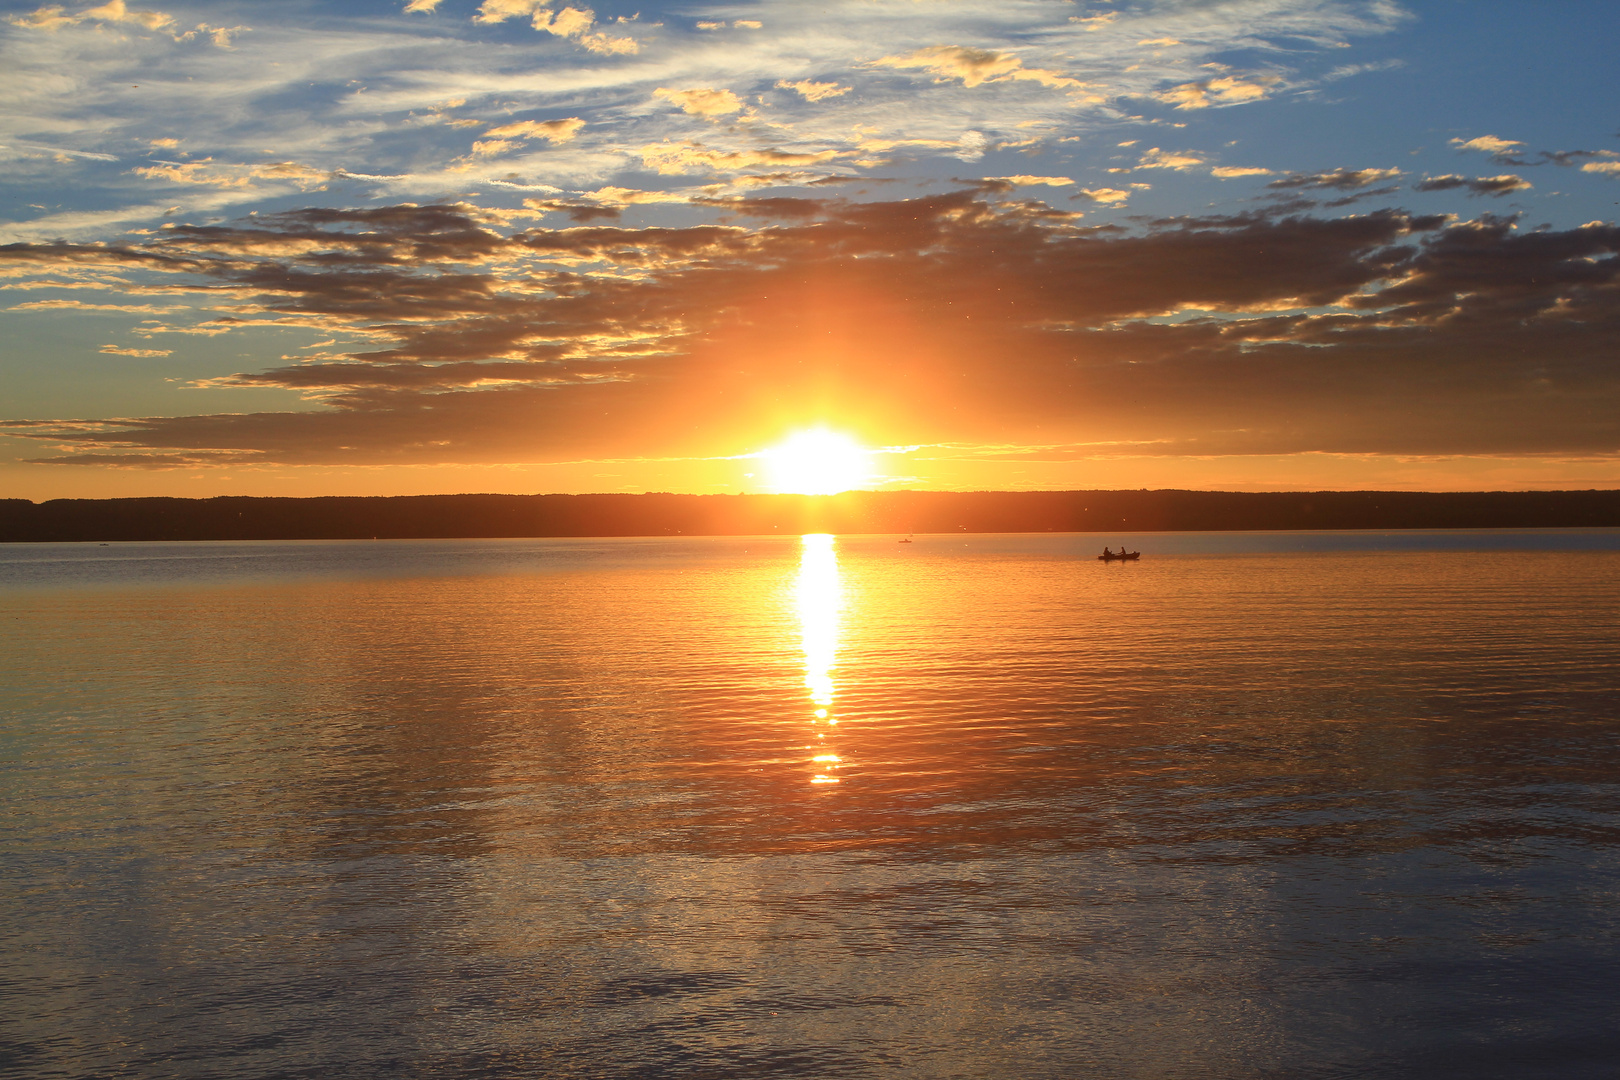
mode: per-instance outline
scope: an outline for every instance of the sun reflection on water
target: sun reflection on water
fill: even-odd
[[[828,734],[838,723],[833,709],[835,693],[832,673],[835,668],[839,641],[840,619],[844,598],[838,565],[835,536],[825,534],[808,534],[803,536],[800,568],[795,590],[795,603],[800,622],[805,664],[805,683],[813,710],[812,720],[818,744],[808,748],[817,752],[810,760],[818,772],[810,779],[814,784],[834,784],[840,781],[834,774],[842,760],[827,743]]]

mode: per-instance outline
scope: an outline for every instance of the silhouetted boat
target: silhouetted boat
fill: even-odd
[[[1116,561],[1134,561],[1140,559],[1140,551],[1135,552],[1122,552],[1118,553],[1110,552],[1097,556],[1098,560],[1107,562]]]

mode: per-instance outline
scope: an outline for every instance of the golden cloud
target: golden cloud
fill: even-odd
[[[544,12],[549,16],[549,0],[483,0],[478,13],[472,20],[477,23],[488,24],[500,23],[512,18],[529,17]]]
[[[1451,139],[1450,143],[1459,149],[1476,150],[1495,154],[1507,152],[1524,145],[1521,141],[1505,140],[1492,135],[1485,135],[1473,139],[1465,140],[1458,138]]]
[[[111,344],[102,346],[98,351],[105,354],[144,358],[166,357],[172,354],[173,350],[161,349],[140,349],[119,347]]]
[[[1051,87],[1080,87],[1082,82],[1044,69],[1025,69],[1021,59],[1010,54],[962,46],[937,46],[918,50],[905,56],[890,56],[874,61],[873,65],[904,69],[921,68],[943,80],[953,78],[961,79],[965,87],[972,88],[988,82],[1016,80],[1036,81]]]
[[[1172,104],[1176,109],[1186,110],[1238,104],[1262,99],[1268,92],[1268,88],[1281,80],[1273,76],[1259,76],[1246,80],[1232,75],[1219,78],[1187,83],[1153,95],[1158,100]]]
[[[734,151],[712,150],[692,141],[676,145],[668,143],[645,145],[638,151],[645,165],[664,175],[685,173],[693,169],[705,169],[718,172],[731,172],[766,165],[779,167],[812,165],[839,157],[838,151],[798,153],[773,149]]]
[[[1144,152],[1138,163],[1138,168],[1160,168],[1178,171],[1187,171],[1204,163],[1205,159],[1192,152],[1170,152],[1154,147]]]
[[[539,121],[520,121],[488,129],[484,134],[495,139],[543,139],[554,144],[567,143],[586,125],[582,118],[573,118]]]
[[[46,5],[26,15],[14,16],[6,20],[14,25],[37,29],[52,30],[90,20],[118,23],[133,23],[155,31],[174,25],[173,16],[155,11],[129,10],[124,0],[109,0],[105,4],[86,10],[78,15],[66,15],[63,5]]]
[[[739,112],[743,107],[743,102],[729,89],[698,88],[675,90],[660,87],[654,91],[654,96],[675,104],[688,114],[712,118]]]
[[[1045,186],[1058,187],[1071,185],[1075,182],[1070,177],[1039,176],[1020,174],[1011,176],[995,177],[986,177],[987,180],[999,180],[1019,186]]]
[[[1271,175],[1274,170],[1258,167],[1217,166],[1210,171],[1215,178],[1226,179],[1263,175]]]
[[[817,102],[848,93],[853,88],[841,86],[835,82],[818,82],[807,80],[792,82],[780,80],[775,84],[776,88],[794,90],[809,102]]]
[[[287,161],[253,165],[216,164],[210,157],[195,162],[185,163],[167,163],[133,168],[131,173],[153,179],[165,179],[177,183],[226,188],[241,188],[249,186],[253,180],[288,181],[296,183],[303,191],[328,182],[331,174],[296,162]]]
[[[1129,190],[1110,188],[1098,188],[1094,189],[1082,189],[1074,198],[1083,198],[1105,205],[1120,205],[1127,201],[1131,193]],[[1137,185],[1143,187],[1147,185]]]

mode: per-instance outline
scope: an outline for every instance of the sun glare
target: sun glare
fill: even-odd
[[[782,442],[759,455],[765,465],[768,483],[772,491],[782,494],[828,495],[867,485],[872,477],[871,451],[863,447],[851,437],[823,428],[795,432]]]

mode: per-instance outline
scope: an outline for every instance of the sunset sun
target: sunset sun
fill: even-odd
[[[870,484],[872,472],[872,452],[848,436],[822,427],[795,432],[781,442],[759,454],[766,471],[766,482],[771,491],[782,494],[828,495]]]

